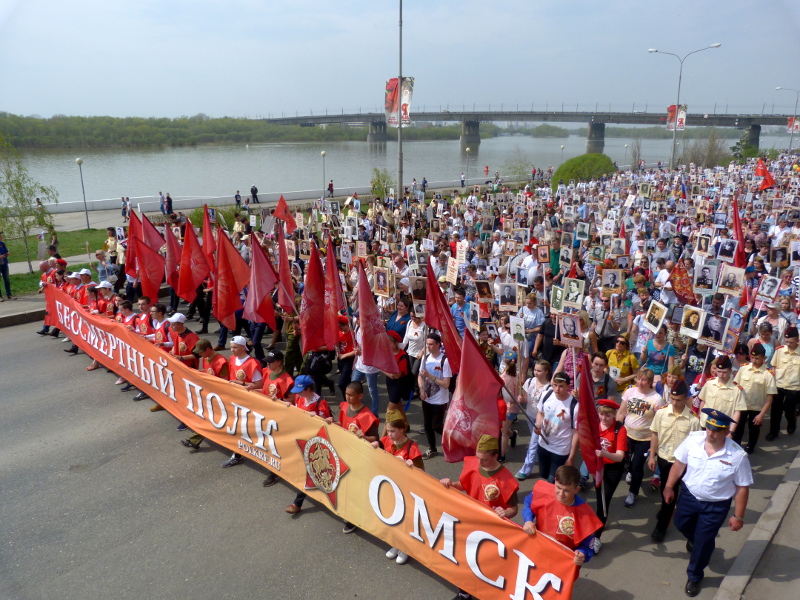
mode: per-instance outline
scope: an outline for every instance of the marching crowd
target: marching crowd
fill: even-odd
[[[316,414],[421,470],[436,456],[456,378],[440,332],[426,324],[426,308],[437,284],[450,306],[449,316],[459,336],[473,335],[484,356],[503,381],[496,434],[480,437],[458,481],[440,480],[493,508],[501,519],[522,513],[523,529],[534,536],[538,529],[572,549],[578,566],[600,552],[616,488],[625,481],[624,507],[634,507],[647,474],[663,500],[653,515],[651,539],[660,544],[672,524],[686,537],[689,562],[686,595],[695,596],[714,548],[714,537],[727,519],[733,532],[741,528],[752,478],[749,460],[757,452],[761,426],[768,426],[767,442],[795,433],[800,387],[797,319],[800,294],[800,157],[784,155],[774,161],[705,169],[689,165],[672,172],[662,169],[621,172],[588,181],[551,181],[537,176],[520,190],[463,188],[445,194],[407,189],[402,197],[371,201],[320,199],[310,211],[294,214],[296,229],[286,229],[291,283],[295,307],[282,306],[273,292],[276,326],[246,320],[239,309],[233,330],[221,324],[216,343],[205,339],[212,311],[213,277],[209,277],[185,307],[173,286],[167,303],[142,295],[136,271],[125,270],[127,239],[112,227],[95,271],[68,272],[65,260],[55,257],[41,263],[42,283],[62,289],[91,313],[111,318],[186,364],[267,397]],[[337,345],[303,352],[300,308],[312,241],[323,254],[330,238],[347,306],[338,317]],[[358,266],[363,264],[397,364],[397,373],[387,373],[364,361],[357,301]],[[599,481],[579,457],[578,388],[583,368],[588,370],[599,421],[599,446],[594,450],[603,467],[593,509],[577,494]],[[263,208],[259,230],[238,213],[230,230],[219,227],[247,263],[257,243],[277,266],[284,219]],[[161,234],[182,240],[193,224],[180,213],[165,216]],[[408,418],[419,399],[422,425],[413,433]],[[300,514],[306,496],[300,491],[285,512]],[[527,422],[528,448],[516,449],[522,421]],[[180,443],[195,452],[204,438],[195,433]],[[518,500],[521,482],[539,476],[531,492]],[[409,556],[393,547],[386,556],[404,564]],[[232,467],[245,459],[235,453],[221,466]],[[45,326],[37,333],[59,337],[59,330]],[[279,478],[270,472],[263,485],[272,486]],[[135,387],[119,377],[122,392]],[[86,370],[102,368],[96,360]],[[133,400],[149,398],[143,390]]]

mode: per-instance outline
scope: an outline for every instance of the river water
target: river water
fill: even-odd
[[[56,187],[61,202],[82,201],[80,175],[74,158],[83,157],[83,176],[88,200],[153,196],[160,191],[177,196],[232,196],[238,188],[246,196],[254,183],[261,193],[322,189],[331,178],[337,188],[368,186],[373,167],[385,168],[395,175],[397,166],[397,143],[389,143],[376,147],[365,142],[354,142],[249,144],[211,145],[194,147],[57,149],[28,149],[23,152],[23,161],[29,172],[40,183]],[[568,138],[546,139],[523,136],[506,136],[486,139],[468,153],[462,150],[458,140],[405,142],[403,146],[405,163],[404,178],[408,185],[414,177],[420,182],[424,176],[431,182],[457,181],[463,171],[471,178],[482,176],[487,165],[491,175],[518,155],[540,168],[557,167],[562,161],[585,152],[585,137],[572,135]],[[642,141],[642,156],[648,162],[669,161],[671,140],[646,140]],[[629,163],[631,138],[606,138],[604,152],[620,165]],[[765,149],[778,145],[778,138],[762,136],[761,144]],[[322,149],[326,152],[323,175]],[[733,145],[736,140],[724,140],[727,146]]]

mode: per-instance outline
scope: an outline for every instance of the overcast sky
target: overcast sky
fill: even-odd
[[[398,1],[351,0],[0,0],[0,110],[25,115],[181,116],[198,114],[249,117],[325,111],[370,111],[382,106],[384,82],[398,73]],[[404,0],[403,75],[416,77],[412,111],[448,105],[451,110],[492,105],[492,109],[562,107],[607,110],[662,109],[675,100],[679,64],[676,58],[647,53],[649,47],[682,54],[720,41],[722,47],[691,56],[685,63],[681,100],[694,112],[725,112],[763,112],[792,112],[796,95],[773,89],[777,86],[800,88],[800,0],[695,0],[691,1],[595,0]]]

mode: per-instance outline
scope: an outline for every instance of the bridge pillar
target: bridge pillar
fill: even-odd
[[[462,121],[462,130],[460,138],[460,143],[462,147],[479,145],[481,142],[479,130],[480,121]]]
[[[761,125],[755,124],[751,124],[747,131],[747,145],[759,148],[759,142],[761,127]]]
[[[604,149],[604,137],[605,123],[591,122],[588,128],[586,142],[586,154],[597,153],[602,153]]]
[[[372,121],[369,123],[368,136],[367,141],[371,143],[384,143],[388,141],[387,128],[386,121]]]

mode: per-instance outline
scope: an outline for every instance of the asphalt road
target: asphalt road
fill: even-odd
[[[402,597],[432,599],[452,598],[455,588],[413,560],[402,567],[383,557],[388,545],[364,533],[343,534],[340,519],[309,499],[300,515],[291,517],[282,510],[294,499],[294,489],[282,483],[267,489],[260,486],[265,472],[251,463],[221,470],[228,453],[207,443],[194,455],[178,443],[187,434],[174,430],[178,422],[166,412],[150,413],[151,402],[132,402],[132,393],[121,393],[105,369],[87,373],[88,357],[64,354],[67,344],[35,335],[35,324],[4,328],[0,337],[0,406],[4,431],[0,448],[0,600],[152,599],[186,597],[198,599],[279,598],[340,599]],[[635,507],[626,510],[621,503],[627,488],[623,483],[613,501],[603,552],[584,567],[574,595],[575,600],[659,598],[683,598],[687,558],[682,537],[672,529],[664,543],[655,545],[650,538],[659,496],[647,484]],[[744,529],[736,534],[723,529],[699,598],[710,598],[797,451],[797,439],[785,435],[761,448],[753,457],[756,484],[752,490]],[[436,458],[425,464],[437,476],[457,477],[460,467]],[[522,434],[520,445],[510,453],[509,468],[518,469],[528,437]],[[412,426],[418,427],[421,418],[417,405],[410,412]],[[526,494],[532,481],[521,485]]]

